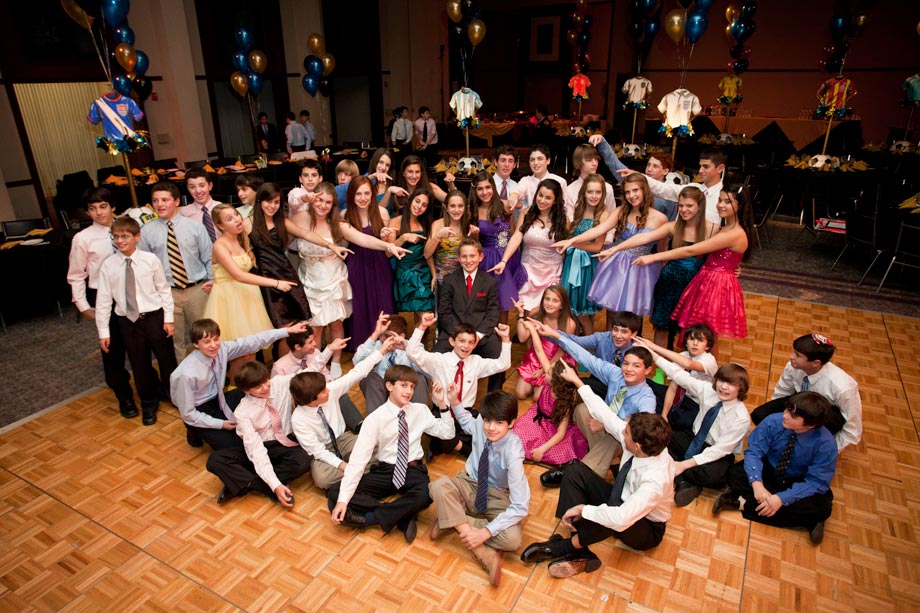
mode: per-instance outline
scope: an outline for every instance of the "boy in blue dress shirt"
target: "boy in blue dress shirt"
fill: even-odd
[[[528,513],[530,492],[523,465],[525,455],[522,441],[511,429],[517,417],[518,408],[515,396],[503,391],[490,392],[483,397],[479,407],[479,416],[475,418],[460,403],[458,386],[452,382],[447,389],[450,404],[460,425],[472,438],[472,451],[467,459],[464,472],[453,478],[442,476],[430,485],[430,494],[436,506],[437,518],[432,525],[430,537],[436,539],[442,529],[454,528],[460,535],[460,539],[489,574],[491,583],[498,586],[501,578],[502,551],[514,551],[520,546],[522,534],[521,523]],[[436,383],[436,391],[443,389]]]
[[[824,427],[831,412],[831,404],[817,392],[801,392],[787,398],[784,413],[769,415],[751,432],[743,463],[736,463],[730,468],[727,478],[728,486],[720,495],[712,507],[713,515],[725,508],[740,509],[745,519],[779,527],[806,527],[813,544],[820,544],[823,538],[825,520],[831,515],[833,495],[829,485],[835,473],[838,452],[834,436]]]
[[[383,341],[392,336],[396,336],[396,348],[389,352],[385,359],[379,362],[369,374],[360,381],[360,387],[365,399],[366,414],[369,414],[384,403],[388,396],[384,383],[384,377],[388,367],[399,364],[412,367],[420,376],[411,402],[426,404],[430,403],[429,383],[422,369],[413,365],[406,351],[408,325],[404,317],[397,315],[393,316],[380,312],[373,334],[357,348],[352,360],[355,366],[379,349]]]

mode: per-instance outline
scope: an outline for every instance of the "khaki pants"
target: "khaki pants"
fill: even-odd
[[[314,459],[311,468],[311,476],[315,485],[324,490],[334,483],[341,481],[343,477],[343,471],[339,470],[338,466],[334,466],[318,459]],[[335,440],[346,462],[349,458],[357,438],[353,433],[346,431]],[[328,451],[334,452],[331,442],[327,447]]]
[[[476,513],[475,502],[477,482],[462,471],[455,478],[441,477],[429,485],[430,494],[436,506],[439,527],[444,530],[467,522],[475,528],[482,528],[504,511],[511,503],[507,492],[492,487],[488,488],[488,499],[485,517],[474,517],[466,514],[470,512]],[[522,538],[522,528],[520,522],[485,541],[485,545],[500,551],[515,551],[520,547]]]
[[[589,453],[580,461],[602,478],[606,477],[613,458],[622,454],[620,443],[614,437],[604,430],[595,433],[590,430],[589,423],[592,418],[585,404],[577,405],[574,412],[575,422],[589,444]]]
[[[176,354],[177,362],[181,362],[186,356],[190,348],[189,330],[193,322],[202,318],[209,294],[202,290],[203,283],[183,289],[171,289],[174,305],[174,325],[173,344]]]

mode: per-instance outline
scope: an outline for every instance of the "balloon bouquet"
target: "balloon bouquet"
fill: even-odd
[[[311,33],[308,38],[308,47],[311,52],[303,59],[303,66],[306,73],[302,78],[302,86],[307,93],[314,97],[318,91],[324,96],[328,96],[330,92],[330,83],[327,77],[331,74],[335,67],[335,59],[333,55],[324,49],[324,37],[318,33]]]
[[[232,58],[232,65],[236,70],[230,75],[230,84],[234,91],[246,100],[249,108],[253,137],[256,142],[258,141],[254,100],[262,91],[264,87],[264,78],[263,74],[267,67],[268,60],[266,54],[261,50],[253,49],[254,39],[251,31],[247,27],[241,26],[236,29],[234,36],[238,48],[234,52]]]
[[[756,28],[756,24],[753,19],[757,9],[756,0],[745,0],[740,7],[734,4],[729,4],[725,11],[725,17],[728,23],[725,29],[725,36],[730,47],[729,52],[731,58],[728,63],[729,74],[721,78],[718,87],[723,94],[717,100],[726,105],[725,114],[726,119],[723,131],[725,135],[730,135],[729,126],[732,105],[740,103],[743,99],[742,91],[743,81],[740,76],[749,68],[749,62],[750,48],[744,46],[744,42],[752,36]]]
[[[133,206],[138,206],[130,164],[127,154],[149,146],[149,136],[145,131],[134,131],[134,123],[145,116],[132,95],[142,102],[152,94],[152,82],[145,76],[150,64],[149,56],[134,47],[135,34],[126,22],[130,7],[129,0],[105,0],[101,2],[89,0],[61,0],[63,11],[89,33],[105,76],[115,91],[106,93],[92,102],[88,117],[92,124],[103,124],[104,135],[95,139],[97,147],[116,157],[121,153]]]
[[[572,91],[572,100],[578,103],[577,121],[582,117],[581,109],[583,100],[589,100],[590,96],[587,90],[591,83],[589,77],[583,73],[589,67],[591,60],[589,45],[591,37],[590,28],[593,22],[592,16],[584,12],[587,5],[587,0],[576,0],[576,10],[571,16],[572,27],[567,32],[567,39],[574,49],[573,75],[568,82],[568,86]]]

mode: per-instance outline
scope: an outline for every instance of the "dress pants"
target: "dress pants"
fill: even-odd
[[[378,408],[387,401],[388,395],[383,378],[373,370],[367,377],[360,382],[360,388],[365,398],[366,415],[368,415]],[[430,404],[430,396],[428,379],[420,375],[418,382],[411,401],[427,405],[426,406]]]
[[[581,403],[576,406],[574,413],[575,423],[586,439],[589,446],[589,453],[580,461],[586,466],[592,470],[601,478],[605,477],[615,454],[622,449],[620,444],[614,437],[604,430],[595,433],[590,430],[589,423],[592,418],[585,404]]]
[[[398,490],[392,483],[394,464],[375,463],[368,472],[363,475],[348,505],[350,510],[362,516],[373,511],[383,531],[388,533],[400,520],[414,516],[431,505],[432,501],[429,495],[429,478],[427,467],[419,461],[413,461],[407,467],[405,483]],[[337,503],[341,482],[337,482],[327,489],[327,501],[331,512]],[[399,497],[392,501],[384,503],[380,500],[398,493]]]
[[[209,456],[206,466],[208,471],[217,476],[234,496],[249,490],[257,491],[272,497],[276,496],[268,485],[259,477],[245,450],[240,447],[216,450]],[[264,443],[268,455],[277,477],[283,484],[287,484],[307,472],[310,468],[311,458],[300,446],[287,447],[275,440]]]
[[[228,430],[196,427],[186,424],[186,428],[216,450],[239,447],[243,448],[242,439],[237,435],[235,430]],[[196,407],[196,409],[212,417],[222,420],[227,419],[219,405],[218,397],[215,397]],[[244,397],[242,390],[236,389],[225,393],[225,399],[232,412]]]
[[[109,330],[110,334],[109,352],[101,352],[102,363],[106,385],[112,389],[120,403],[133,401],[133,393],[130,383],[130,376],[125,367],[126,350],[120,327],[116,324],[114,312],[110,318]],[[97,290],[87,287],[86,291],[87,299],[90,304],[95,305]]]
[[[438,524],[441,529],[449,529],[466,522],[476,529],[484,527],[507,509],[510,504],[509,492],[492,487],[488,488],[487,510],[481,516],[475,508],[475,501],[478,483],[464,471],[453,478],[443,476],[432,482],[429,488],[430,494],[436,506]],[[485,541],[486,545],[494,549],[504,551],[514,551],[520,547],[522,538],[522,527],[519,522]]]
[[[145,414],[150,414],[157,410],[161,398],[169,398],[169,379],[177,364],[170,340],[163,328],[164,322],[163,309],[145,314],[133,323],[126,317],[115,315],[114,320],[118,327],[125,344],[126,352],[133,371],[142,409]],[[151,355],[155,356],[158,362],[159,376],[152,366]]]
[[[768,416],[777,413],[782,413],[785,409],[785,404],[787,397],[772,400],[765,403],[754,410],[751,414],[751,419],[755,426]],[[831,433],[836,435],[843,427],[846,421],[837,405],[832,405],[828,421],[825,426]]]
[[[174,313],[175,325],[174,334],[172,339],[177,361],[180,362],[185,358],[191,344],[189,336],[189,332],[192,322],[202,319],[209,294],[202,289],[203,283],[198,284],[182,289],[172,288],[171,292],[174,302]]]
[[[771,517],[765,517],[758,514],[756,509],[759,504],[755,498],[742,461],[730,467],[727,477],[727,484],[733,495],[745,498],[745,504],[741,510],[744,517],[749,520],[778,527],[803,527],[810,530],[818,523],[826,520],[830,517],[832,510],[833,493],[830,489],[822,494],[816,494],[782,507]],[[776,493],[789,489],[793,484],[804,480],[804,478],[780,481],[776,476],[774,468],[764,456],[762,475],[764,485],[769,492]]]
[[[339,468],[317,459],[313,461],[311,468],[311,476],[314,483],[320,489],[327,489],[334,483],[340,482],[345,474]],[[335,440],[343,459],[346,463],[350,458],[354,445],[357,440],[357,436],[350,432],[346,431]],[[334,453],[334,448],[331,443],[326,446],[327,451]]]
[[[556,513],[556,517],[561,518],[567,510],[580,504],[585,504],[594,506],[608,504],[613,485],[597,475],[592,469],[579,462],[575,462],[566,466],[560,490]],[[581,546],[586,547],[612,536],[618,539],[630,548],[642,551],[657,546],[663,538],[667,523],[653,521],[645,517],[640,519],[624,530],[618,531],[586,519],[577,520],[574,524]]]
[[[726,475],[730,467],[734,464],[735,458],[734,454],[729,454],[714,461],[694,467],[685,471],[677,477],[677,481],[683,480],[694,485],[711,488],[722,488],[725,484]],[[672,431],[671,439],[668,448],[668,452],[675,461],[683,461],[687,450],[695,435],[690,431]],[[704,449],[710,445],[704,445]]]

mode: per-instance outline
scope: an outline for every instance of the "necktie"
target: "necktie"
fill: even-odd
[[[505,200],[507,200],[508,196],[507,189],[507,180],[502,180],[502,186],[500,192],[500,199]]]
[[[324,414],[322,407],[317,408],[318,415],[320,418],[330,437],[335,455],[340,459],[344,459],[342,454],[338,446],[335,434]]]
[[[390,368],[396,365],[396,356],[394,351],[389,351],[386,355],[384,362],[386,370],[384,372]]]
[[[211,216],[206,207],[202,206],[202,222],[205,228],[212,243],[216,240],[217,236],[215,227]]]
[[[126,257],[125,264],[125,305],[126,317],[132,322],[136,322],[139,317],[139,312],[136,294],[136,282],[131,259]]]
[[[225,417],[229,421],[234,421],[234,415],[226,401],[223,389],[223,378],[218,371],[217,366],[217,360],[216,358],[211,361],[211,369],[213,374],[214,374],[217,385],[218,395],[218,403]]]
[[[810,385],[809,377],[805,376],[802,382],[801,389],[802,393],[803,392],[809,391]]]
[[[300,364],[301,370],[306,370],[308,363],[306,357],[305,357],[301,359]]]
[[[408,465],[408,427],[404,410],[399,409],[398,416],[398,440],[396,461],[394,466],[392,484],[399,490],[405,483],[406,473]]]
[[[266,400],[266,407],[268,411],[273,432],[276,440],[284,446],[287,447],[294,447],[299,444],[293,441],[283,432],[282,425],[282,421],[278,410],[272,405],[270,401]]]
[[[472,285],[472,276],[467,274],[466,279],[466,287],[468,299],[471,295]]]
[[[109,234],[110,244],[111,242],[112,253],[116,253],[118,250],[115,244],[114,237],[110,230]]]
[[[428,137],[428,125],[426,120],[424,123],[423,121],[422,143],[423,144],[427,143]]]
[[[782,483],[784,480],[797,440],[797,436],[795,432],[793,432],[783,450],[775,468],[775,475],[778,482]]]
[[[622,356],[623,350],[621,349],[617,349],[614,356],[613,361],[614,365],[619,366],[621,366],[622,362]]]
[[[492,441],[487,441],[481,453],[478,469],[476,498],[474,504],[478,513],[485,513],[487,509],[490,455],[492,447]]]
[[[685,454],[684,459],[688,459],[699,453],[702,449],[706,438],[710,430],[722,407],[722,401],[715,404],[705,415],[703,419],[699,430],[691,442]]]
[[[625,385],[617,391],[614,397],[613,402],[610,407],[615,413],[619,414],[620,410],[622,407],[625,397],[627,389]]]
[[[454,383],[458,385],[458,396],[461,400],[462,404],[463,386],[463,367],[464,363],[461,359],[457,364],[457,368],[454,379]]]
[[[626,481],[627,476],[631,468],[634,457],[632,457],[622,465],[613,484],[610,496],[608,500],[608,506],[618,506],[622,504],[623,500],[622,496]]]
[[[167,221],[167,252],[173,284],[180,289],[185,289],[188,285],[188,276],[180,250],[175,232],[173,221]]]

